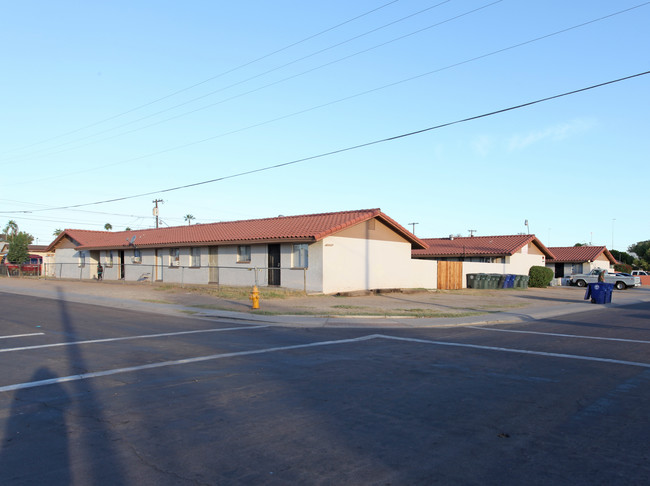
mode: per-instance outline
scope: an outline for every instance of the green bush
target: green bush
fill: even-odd
[[[532,266],[529,271],[529,281],[528,286],[530,287],[543,288],[547,287],[550,283],[554,276],[554,273],[552,269],[546,267],[536,266]]]

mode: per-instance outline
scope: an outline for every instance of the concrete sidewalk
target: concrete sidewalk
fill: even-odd
[[[606,307],[614,307],[650,301],[650,287],[615,291],[611,304],[597,305],[584,300],[585,289],[571,287],[550,287],[545,289],[501,290],[422,291],[415,293],[398,293],[347,297],[325,296],[300,296],[262,301],[260,311],[251,310],[249,301],[225,299],[203,294],[196,289],[136,283],[56,280],[28,278],[0,278],[0,292],[18,294],[144,312],[181,315],[185,317],[218,318],[260,324],[300,327],[399,328],[435,327],[522,322],[580,312],[596,311]],[[428,317],[408,317],[409,312],[420,313]]]

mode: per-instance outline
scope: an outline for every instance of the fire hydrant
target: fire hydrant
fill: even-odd
[[[252,302],[252,309],[259,309],[259,291],[257,286],[254,286],[249,298]]]

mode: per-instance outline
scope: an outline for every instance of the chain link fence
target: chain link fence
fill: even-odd
[[[97,280],[152,283],[156,282],[182,285],[203,285],[207,284],[248,287],[257,286],[279,286],[307,292],[307,268],[250,267],[234,266],[203,266],[161,265],[126,262],[100,266],[88,263],[44,263],[41,265],[19,264],[0,264],[0,276],[9,277],[39,277],[57,279]]]

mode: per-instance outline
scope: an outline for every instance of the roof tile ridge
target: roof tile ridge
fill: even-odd
[[[359,209],[357,210],[336,211],[317,213],[309,213],[294,215],[282,215],[270,217],[241,219],[237,220],[221,221],[209,223],[202,223],[201,226],[206,226],[223,224],[257,222],[284,219],[289,219],[309,217],[314,217],[334,215],[340,214],[373,211],[378,209]],[[169,228],[177,227],[182,228],[186,227],[185,224]]]
[[[351,213],[361,213],[357,217],[343,223],[340,223],[313,236],[317,242],[318,241],[329,235],[337,232],[341,230],[368,220],[373,218],[382,213],[381,210],[377,208],[373,209],[367,210],[358,210],[329,213],[321,214],[325,215]]]

